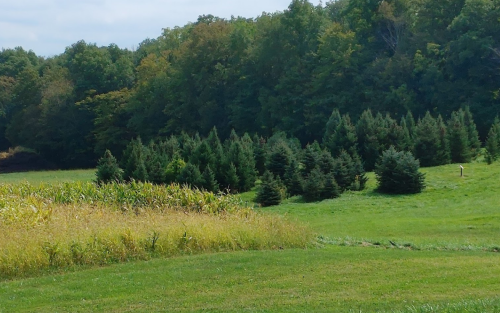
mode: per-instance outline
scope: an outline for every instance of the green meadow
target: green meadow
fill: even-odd
[[[71,267],[21,278],[6,279],[0,283],[0,312],[230,312],[500,312],[500,196],[500,164],[471,163],[465,165],[465,175],[461,178],[458,164],[425,169],[427,187],[422,194],[407,196],[388,196],[375,192],[375,179],[372,173],[366,191],[344,193],[341,198],[317,203],[302,203],[299,198],[292,198],[279,206],[254,210],[262,216],[275,215],[282,216],[291,223],[305,227],[314,233],[314,240],[305,248],[266,248],[224,252],[188,253],[95,267],[90,265]],[[18,179],[35,183],[40,182],[34,173],[29,173]],[[255,191],[240,195],[250,205]],[[71,177],[73,172],[66,172],[60,177]]]

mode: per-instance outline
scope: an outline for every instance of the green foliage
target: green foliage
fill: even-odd
[[[453,112],[451,117],[448,122],[448,126],[450,149],[451,161],[454,163],[467,163],[471,161],[471,155],[470,146],[467,127],[466,128],[463,112],[459,111],[460,112]]]
[[[102,158],[99,159],[96,174],[96,181],[100,184],[104,184],[114,182],[121,182],[123,178],[123,170],[119,168],[118,163],[116,159],[109,150],[106,150]]]
[[[425,175],[419,171],[419,162],[415,159],[411,153],[402,151],[400,152],[396,151],[394,147],[391,147],[382,154],[381,158],[377,164],[375,171],[379,191],[383,193],[398,194],[410,194],[422,192],[425,187]]]
[[[219,191],[219,185],[216,179],[215,180],[215,175],[211,169],[208,165],[203,172],[202,175],[202,188],[210,192],[214,192],[215,193]]]
[[[289,165],[292,159],[292,153],[290,149],[286,143],[282,141],[277,144],[271,149],[270,154],[266,167],[271,173],[277,177],[284,178],[285,173],[286,169]]]
[[[292,160],[290,164],[287,168],[284,177],[284,183],[286,187],[288,195],[292,197],[297,195],[301,195],[303,193],[303,189],[302,185],[303,183],[298,164],[295,160]]]
[[[266,171],[261,179],[261,184],[258,189],[255,201],[264,207],[276,205],[280,204],[283,199],[283,186],[279,178],[275,178],[273,174],[269,171]]]
[[[442,147],[439,128],[435,119],[431,116],[430,112],[427,112],[423,119],[419,120],[416,126],[415,133],[415,157],[419,159],[421,165],[425,167],[432,166],[436,166],[442,163],[438,156],[446,147]]]
[[[342,151],[338,158],[335,161],[335,165],[332,173],[339,187],[342,191],[349,190],[364,190],[367,180],[364,169],[362,165],[361,160],[357,157],[351,157],[350,154],[345,151]]]
[[[500,118],[496,117],[489,131],[488,136],[486,142],[486,160],[488,164],[490,164],[496,161],[500,155]]]
[[[182,171],[186,166],[186,162],[183,160],[178,156],[174,156],[174,158],[167,166],[165,172],[165,182],[167,183],[171,183],[176,182],[179,176]]]
[[[182,169],[179,174],[176,180],[181,184],[189,186],[193,188],[195,187],[200,188],[202,187],[203,183],[203,179],[199,169],[198,166],[195,165],[191,163],[187,163]]]
[[[318,168],[314,168],[311,172],[304,180],[303,185],[303,191],[302,196],[306,202],[313,202],[317,201],[322,200],[322,194],[325,187],[325,177],[323,173]]]

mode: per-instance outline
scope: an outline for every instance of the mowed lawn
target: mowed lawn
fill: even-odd
[[[146,262],[134,262],[102,268],[80,269],[54,274],[0,283],[0,312],[190,312],[194,311],[263,312],[500,312],[500,255],[495,251],[500,250],[500,164],[477,164],[465,164],[465,177],[460,177],[459,165],[450,165],[422,170],[427,174],[427,188],[423,194],[407,196],[388,196],[375,193],[375,179],[371,173],[368,189],[358,193],[346,193],[339,199],[310,204],[302,203],[296,197],[277,207],[258,209],[268,214],[283,214],[300,223],[307,223],[317,234],[320,239],[307,250],[252,251],[184,256],[168,259],[158,259]],[[252,193],[242,194],[244,200],[251,201]]]

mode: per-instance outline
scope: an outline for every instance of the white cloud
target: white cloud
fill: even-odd
[[[256,17],[263,12],[270,12],[281,11],[287,8],[291,0],[259,0],[247,1],[221,0],[84,0],[77,1],[59,0],[16,0],[16,1],[0,1],[0,48],[13,48],[19,45],[28,50],[32,50],[39,55],[49,56],[63,53],[66,47],[82,39],[100,45],[118,44],[121,48],[131,48],[147,38],[157,38],[161,33],[162,28],[178,26],[182,26],[189,22],[195,22],[199,15],[208,14],[228,18],[233,16]],[[316,0],[315,5],[320,1]]]

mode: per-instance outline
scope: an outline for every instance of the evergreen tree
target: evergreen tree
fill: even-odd
[[[187,164],[177,155],[174,155],[173,160],[168,164],[166,169],[165,172],[165,182],[168,184],[179,181],[178,180],[178,178],[181,172]]]
[[[213,168],[211,165],[211,168],[215,175],[216,179],[221,185],[225,185],[225,171],[224,167],[226,158],[223,147],[220,140],[218,136],[217,129],[214,127],[210,132],[206,140],[208,143],[213,154],[215,162]]]
[[[288,195],[291,196],[301,195],[303,191],[302,188],[302,179],[297,162],[293,159],[290,164],[287,168],[284,177],[284,183],[287,189]]]
[[[226,167],[224,179],[225,184],[224,186],[229,192],[233,193],[237,193],[238,191],[239,182],[240,180],[237,174],[237,170],[234,164],[232,163],[228,163],[230,164]]]
[[[144,153],[144,148],[140,137],[135,138],[137,139],[132,139],[127,146],[123,153],[123,156],[120,165],[124,170],[124,174],[123,175],[124,179],[128,181],[133,178],[133,174],[136,170],[139,163],[138,160]]]
[[[372,170],[379,156],[380,144],[378,140],[376,122],[370,110],[365,110],[362,114],[356,125],[356,131],[358,139],[358,146],[360,155],[365,162],[365,166],[367,170]]]
[[[266,161],[267,161],[266,157],[265,140],[261,137],[260,137],[256,134],[253,139],[254,145],[254,155],[255,165],[257,173],[259,176],[263,175],[266,169]]]
[[[478,131],[471,112],[469,106],[467,106],[463,112],[464,116],[464,122],[465,126],[467,129],[468,139],[471,156],[474,157],[478,154],[479,150],[481,147],[481,143],[479,137]]]
[[[186,165],[181,171],[178,177],[178,181],[180,184],[184,184],[189,186],[192,187],[201,188],[203,184],[203,182],[201,174],[199,169],[196,165],[189,163],[186,164]]]
[[[109,150],[106,150],[103,156],[99,159],[97,167],[96,180],[98,184],[104,184],[112,182],[121,182],[123,178],[123,171],[119,168],[117,160],[114,157]]]
[[[324,175],[325,179],[324,186],[320,196],[321,196],[322,199],[332,199],[340,197],[341,193],[341,192],[340,188],[335,180],[334,176],[331,173],[325,176]]]
[[[410,152],[398,152],[392,147],[391,147],[383,153],[376,167],[375,172],[379,191],[384,193],[399,194],[408,194],[421,192],[425,187],[425,175],[419,171],[419,163]]]
[[[279,182],[279,181],[275,179],[274,175],[270,172],[266,171],[261,179],[261,184],[258,189],[255,201],[264,207],[268,206],[279,205],[282,200],[282,187]]]
[[[266,168],[274,175],[278,177],[283,178],[286,171],[286,169],[289,165],[291,161],[292,157],[291,156],[291,152],[288,146],[284,142],[280,142],[273,148],[270,154]]]
[[[306,202],[312,202],[322,200],[322,195],[325,185],[325,176],[318,168],[314,168],[311,172],[308,177],[305,178],[303,184],[303,191],[302,196]]]
[[[319,159],[318,151],[311,145],[307,145],[305,149],[304,155],[302,161],[303,166],[302,171],[304,177],[307,177],[312,170],[318,166],[318,157]]]
[[[203,140],[195,149],[190,157],[189,162],[199,167],[200,171],[204,171],[207,166],[214,168],[216,167],[215,160],[215,156],[211,149],[211,148],[207,140]]]
[[[500,155],[500,120],[497,116],[494,120],[493,124],[490,128],[486,142],[486,161],[490,164],[497,160]]]
[[[436,121],[428,111],[423,119],[419,120],[416,126],[415,133],[415,152],[416,156],[420,161],[421,165],[425,167],[441,165],[441,160],[438,159],[439,152],[441,149],[441,142],[439,134],[439,129]]]
[[[237,188],[240,192],[244,192],[249,190],[255,185],[256,175],[254,159],[253,155],[253,151],[250,144],[244,146],[238,138],[231,142],[227,156],[229,162],[233,164],[236,168],[236,173],[239,179],[238,187]]]
[[[148,180],[148,173],[145,164],[143,156],[145,154],[139,154],[136,160],[135,170],[132,173],[132,179],[142,182],[147,182]]]
[[[450,163],[451,159],[451,154],[449,140],[448,129],[444,122],[444,121],[441,115],[439,115],[436,121],[439,134],[440,144],[440,148],[438,152],[437,159],[439,160],[439,164],[443,165],[446,164]]]
[[[339,110],[335,108],[332,112],[330,117],[326,125],[326,128],[322,141],[323,146],[328,148],[329,150],[333,145],[333,139],[338,127],[339,126],[342,119]]]
[[[463,111],[453,112],[448,122],[448,133],[450,148],[451,163],[467,163],[471,161],[471,157],[469,141],[467,128],[465,124],[464,119]]]
[[[327,150],[323,150],[320,155],[318,162],[319,167],[323,174],[327,175],[333,172],[335,168],[335,160],[332,156],[330,152]]]
[[[357,154],[357,139],[356,130],[354,126],[351,122],[350,118],[348,114],[345,114],[342,118],[334,134],[329,141],[327,147],[331,153],[335,156],[340,154],[342,150],[346,151],[352,156]]]
[[[349,190],[364,190],[367,180],[365,172],[360,159],[356,155],[354,158],[350,156],[350,154],[345,151],[342,151],[338,158],[335,161],[335,165],[334,169],[332,173],[338,185],[342,191]]]
[[[219,191],[219,185],[215,178],[215,175],[211,169],[208,165],[203,172],[202,175],[202,187],[206,190],[215,193]]]

